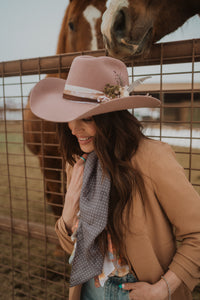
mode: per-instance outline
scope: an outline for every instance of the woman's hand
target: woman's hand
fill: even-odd
[[[150,284],[146,282],[144,282],[126,283],[122,285],[122,288],[129,291],[129,298],[135,300],[163,300],[168,299],[169,295],[169,292],[168,285],[170,289],[170,294],[174,294],[173,293],[180,285],[182,281],[181,280],[175,273],[170,270],[169,270],[164,274],[165,280],[161,279],[157,282],[153,284]],[[167,280],[168,286],[166,283]]]
[[[128,290],[129,292],[129,299],[132,300],[132,299],[135,300],[162,300],[167,299],[166,296],[165,292],[159,291],[156,287],[156,285],[147,283],[145,282],[136,282],[134,283],[126,283],[122,285],[124,290]],[[164,287],[165,289],[167,288],[165,287]]]
[[[79,209],[79,202],[82,184],[83,180],[84,164],[85,163],[83,159],[79,159],[73,168],[71,180],[65,197],[65,201],[63,209],[62,216],[68,230],[71,231],[71,229],[76,222],[77,220],[77,213]],[[83,154],[83,156],[81,157],[87,158],[87,154]]]

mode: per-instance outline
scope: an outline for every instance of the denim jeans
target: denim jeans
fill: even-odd
[[[81,294],[81,300],[128,300],[129,298],[129,292],[119,287],[119,284],[131,282],[136,282],[137,280],[134,275],[130,274],[127,274],[127,275],[123,277],[113,276],[108,278],[103,287],[96,288],[94,284],[94,279],[89,280],[89,281],[83,284]]]

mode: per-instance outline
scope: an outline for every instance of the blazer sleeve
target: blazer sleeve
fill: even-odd
[[[65,251],[69,254],[71,254],[73,250],[74,246],[74,242],[72,242],[71,237],[67,231],[64,221],[62,217],[62,215],[57,221],[55,225],[55,230],[59,240],[61,246],[64,250]],[[66,166],[67,182],[67,186],[68,188],[71,178],[72,166],[70,166],[67,162]]]
[[[65,226],[64,219],[63,221],[62,215],[57,221],[55,226],[55,230],[59,240],[60,244],[64,251],[65,251],[69,254],[71,254],[73,250],[74,246],[74,242],[72,242],[71,238],[68,233]]]
[[[183,169],[175,159],[175,154],[169,145],[162,143],[160,147],[153,153],[150,160],[149,171],[156,196],[171,223],[174,227],[175,231],[176,239],[181,241],[181,243],[177,250],[169,267],[169,269],[175,273],[188,287],[191,291],[198,284],[200,276],[200,197],[186,177]]]

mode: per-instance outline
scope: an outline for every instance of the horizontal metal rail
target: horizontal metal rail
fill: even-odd
[[[13,217],[11,224],[11,219],[8,217],[0,216],[0,229],[6,231],[12,232],[15,233],[25,236],[30,236],[28,237],[46,241],[55,244],[59,244],[58,240],[54,227],[50,226],[45,226],[38,223],[33,222],[29,222],[27,227],[27,221],[20,219],[14,219]]]
[[[0,64],[0,75],[5,77],[23,75],[31,75],[38,74],[38,70],[40,70],[40,74],[50,74],[62,72],[68,72],[72,62],[74,58],[78,55],[90,55],[98,57],[98,56],[107,55],[106,49],[101,49],[103,50],[91,51],[77,52],[39,58],[34,58],[21,60],[2,62]],[[149,56],[135,58],[133,59],[130,58],[123,61],[129,66],[136,66],[153,65],[157,65],[161,63],[161,51],[162,53],[162,64],[168,64],[181,63],[192,62],[193,52],[194,50],[195,62],[200,61],[200,39],[194,39],[185,41],[171,42],[158,44],[154,44],[151,49]]]

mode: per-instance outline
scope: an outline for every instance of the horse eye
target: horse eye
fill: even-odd
[[[73,31],[74,30],[74,26],[73,22],[69,22],[68,24],[69,28]]]

